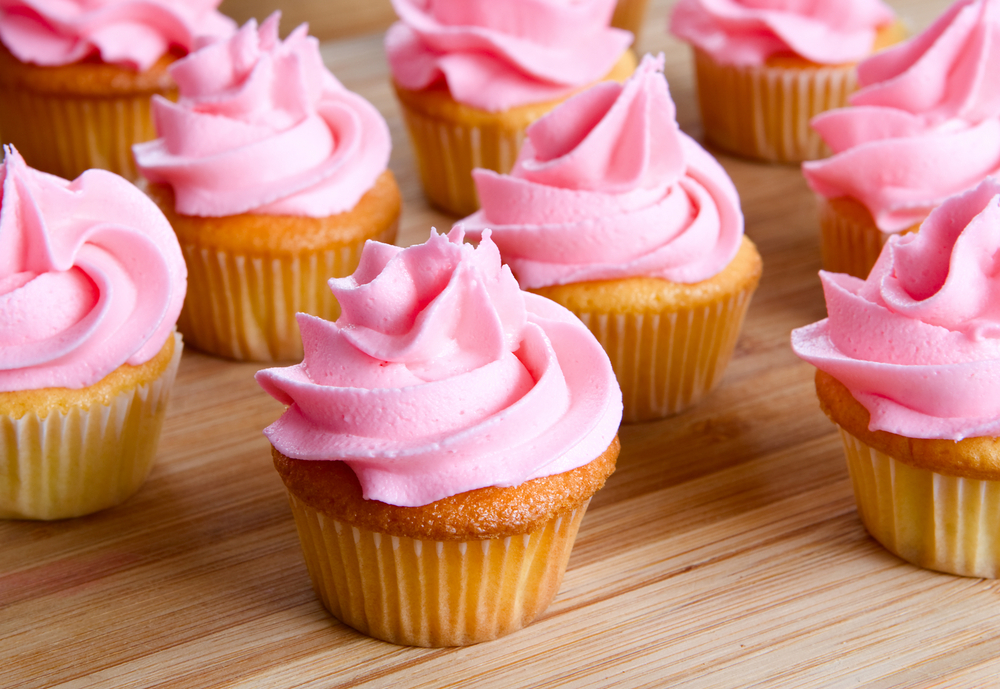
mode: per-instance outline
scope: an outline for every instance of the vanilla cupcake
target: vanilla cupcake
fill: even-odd
[[[70,179],[93,167],[111,170],[131,180],[137,177],[130,146],[155,137],[150,111],[150,97],[155,94],[173,97],[177,92],[166,68],[194,47],[196,35],[208,39],[230,35],[236,24],[215,10],[219,0],[114,0],[103,2],[10,0],[0,3],[0,134],[5,142],[16,146],[32,167]]]
[[[646,56],[627,84],[603,83],[573,98],[530,127],[520,156],[510,176],[479,169],[474,173],[483,208],[460,222],[471,235],[488,230],[522,287],[555,300],[579,316],[607,350],[623,392],[626,421],[650,420],[677,413],[696,403],[719,382],[734,348],[746,311],[761,274],[761,259],[751,241],[745,237],[737,190],[721,166],[677,126],[674,106],[662,73],[663,57]]]
[[[581,0],[572,3],[519,0],[477,4],[475,13],[467,11],[461,3],[427,3],[416,0],[391,0],[400,20],[386,32],[386,49],[393,80],[416,156],[425,195],[432,204],[456,216],[471,213],[479,206],[470,171],[481,167],[507,173],[517,156],[527,126],[573,93],[603,79],[625,80],[635,68],[635,56],[627,49],[634,37],[628,32],[608,27],[615,0]]]
[[[964,0],[956,3],[923,33],[858,65],[858,76],[863,88],[850,98],[851,106],[826,113],[813,121],[813,126],[834,151],[832,158],[802,165],[806,180],[819,196],[822,261],[824,269],[865,278],[875,263],[888,236],[914,230],[933,208],[950,196],[971,189],[989,175],[1000,174],[1000,105],[994,73],[1000,69],[1000,54],[996,39],[1000,32],[1000,14],[997,3],[989,0]]]
[[[1000,507],[1000,309],[996,303],[1000,291],[994,257],[1000,252],[1000,183],[990,177],[973,190],[945,201],[921,226],[918,233],[891,237],[867,279],[821,272],[829,318],[792,332],[792,347],[798,355],[818,368],[816,382],[821,408],[840,428],[861,519],[870,533],[890,551],[919,566],[962,575],[995,578],[1000,574],[1000,530],[995,517]]]
[[[856,87],[855,64],[878,50],[899,41],[904,33],[890,8],[880,0],[824,0],[808,3],[789,3],[783,0],[679,0],[670,17],[670,31],[693,46],[700,111],[706,140],[724,151],[751,158],[776,162],[796,162],[820,158],[830,153],[808,123],[821,112],[846,105],[848,96]]]
[[[475,250],[458,231],[406,249],[370,242],[353,277],[329,281],[344,309],[337,323],[300,315],[306,358],[296,367],[262,370],[256,378],[266,391],[289,407],[266,431],[277,468],[287,488],[313,587],[325,606],[336,618],[368,635],[402,645],[463,646],[492,639],[522,627],[543,611],[557,592],[576,533],[590,499],[614,469],[622,400],[609,363],[601,347],[573,315],[547,299],[521,292],[487,235]]]
[[[398,188],[388,166],[390,135],[385,120],[369,102],[344,88],[322,63],[318,42],[303,24],[282,41],[278,37],[279,14],[275,13],[258,28],[253,19],[229,40],[210,44],[175,64],[170,71],[180,87],[180,102],[153,99],[159,139],[134,147],[139,169],[150,183],[149,192],[173,225],[188,264],[190,287],[178,327],[190,345],[209,353],[240,360],[272,361],[300,359],[303,350],[294,314],[301,311],[335,320],[340,308],[326,286],[327,277],[348,275],[355,269],[365,240],[395,241],[401,202]]]
[[[72,182],[30,169],[13,148],[5,148],[5,161],[0,167],[0,384],[0,434],[8,440],[0,445],[0,518],[53,519],[80,516],[116,505],[137,492],[151,469],[168,398],[183,347],[173,328],[185,295],[185,266],[177,242],[165,218],[143,194],[120,176],[93,169]]]

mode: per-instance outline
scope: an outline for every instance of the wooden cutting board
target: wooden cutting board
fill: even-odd
[[[721,156],[742,195],[748,233],[763,253],[766,269],[724,384],[699,407],[672,419],[622,428],[619,469],[591,504],[556,602],[533,625],[504,639],[464,649],[402,648],[364,637],[327,616],[311,590],[282,485],[273,469],[261,430],[283,410],[252,381],[257,365],[233,363],[186,351],[172,401],[157,464],[144,489],[120,507],[85,518],[54,523],[0,522],[0,687],[66,687],[629,686],[996,686],[1000,648],[1000,592],[996,583],[923,571],[890,555],[867,536],[856,513],[839,439],[815,403],[811,368],[794,357],[788,346],[789,330],[824,317],[814,199],[796,168],[756,164]],[[375,103],[389,121],[395,147],[391,165],[405,193],[401,244],[424,241],[432,225],[445,230],[454,220],[429,209],[422,199],[408,142],[390,89],[379,35],[325,44],[324,57],[337,76]],[[669,2],[652,2],[639,48],[667,53],[666,71],[683,129],[699,137],[688,50],[663,32]],[[917,31],[945,8],[944,0],[900,0],[893,3]]]

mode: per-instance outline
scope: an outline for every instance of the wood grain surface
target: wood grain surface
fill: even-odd
[[[325,612],[311,590],[285,496],[260,430],[283,410],[252,381],[257,365],[233,363],[186,351],[170,408],[157,464],[145,487],[124,505],[90,517],[51,523],[0,521],[0,687],[149,687],[550,686],[605,687],[996,686],[1000,672],[999,584],[920,570],[889,554],[867,536],[857,516],[839,439],[814,400],[812,368],[796,359],[788,347],[789,330],[824,317],[814,200],[796,167],[767,166],[719,156],[741,192],[748,233],[761,249],[766,268],[732,364],[720,388],[698,407],[673,419],[624,427],[618,471],[596,496],[584,522],[562,587],[553,605],[530,627],[494,642],[461,649],[413,649],[372,640],[340,624]],[[431,225],[447,229],[453,220],[428,208],[422,198],[410,149],[390,87],[379,34],[324,45],[324,59],[345,84],[369,98],[387,116],[395,145],[391,164],[404,192],[403,245],[425,240]],[[699,137],[688,50],[664,33],[669,2],[653,0],[638,44],[641,49],[667,52],[666,71],[683,129]],[[947,6],[944,0],[899,0],[893,3],[915,31],[924,28]]]

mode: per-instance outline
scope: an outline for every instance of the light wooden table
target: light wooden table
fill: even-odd
[[[90,517],[55,523],[0,522],[0,687],[429,686],[879,686],[996,685],[1000,666],[1000,588],[996,583],[923,571],[896,559],[866,535],[856,513],[839,440],[815,403],[811,367],[795,359],[788,346],[789,330],[824,317],[813,199],[796,168],[759,165],[722,157],[742,195],[748,231],[764,255],[765,271],[734,360],[720,389],[693,411],[661,422],[624,427],[618,470],[592,502],[557,600],[532,626],[497,641],[463,649],[418,649],[393,646],[360,635],[326,615],[310,588],[286,499],[260,431],[282,411],[252,380],[256,365],[230,363],[189,351],[184,355],[157,464],[146,486],[123,506]],[[452,220],[429,209],[422,200],[407,140],[388,84],[379,36],[326,45],[324,57],[343,81],[375,102],[390,122],[395,148],[391,164],[405,192],[402,243],[422,242],[432,224],[447,229]],[[699,135],[687,50],[663,33],[667,2],[654,2],[639,47],[667,51],[667,73],[683,129]],[[925,27],[946,6],[944,0],[896,2],[916,30]]]

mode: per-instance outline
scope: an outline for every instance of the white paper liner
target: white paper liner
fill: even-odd
[[[771,66],[740,66],[720,65],[696,49],[695,59],[700,104],[707,140],[721,148],[744,156],[777,162],[799,162],[822,158],[830,154],[828,147],[808,123],[821,112],[848,105],[848,96],[857,88],[855,67],[836,66],[802,69]]]
[[[558,591],[575,538],[589,501],[531,533],[493,540],[471,541],[425,541],[381,534],[358,528],[325,516],[289,493],[291,505],[313,587],[324,606],[336,618],[367,635],[397,644],[434,647],[467,645],[493,639],[523,627],[547,607]]]
[[[946,475],[908,465],[874,449],[841,428],[841,433],[859,515],[870,534],[889,551],[911,563],[922,567],[965,576],[995,578],[1000,574],[1000,481],[978,480]]]
[[[629,423],[670,416],[692,406],[718,385],[734,350],[755,285],[711,304],[696,308],[663,313],[627,314],[573,311],[591,331],[607,352],[622,391],[624,407],[623,420]]]
[[[188,292],[177,326],[191,347],[216,355],[238,360],[268,362],[301,360],[303,353],[301,339],[295,315],[301,311],[333,322],[340,315],[340,308],[327,283],[330,278],[349,276],[357,267],[365,241],[361,241],[328,250],[285,255],[263,256],[230,253],[182,243],[182,249],[188,269]],[[393,243],[398,227],[397,219],[386,230],[371,238],[379,242]]]
[[[33,412],[16,419],[0,415],[0,518],[53,520],[89,514],[121,503],[140,488],[152,468],[168,400],[183,350],[181,336],[175,332],[175,349],[169,365],[156,380],[122,392],[107,405],[95,405],[86,410],[75,408],[66,413],[54,410],[43,419]]]
[[[109,170],[133,181],[139,178],[132,153],[132,145],[156,138],[151,112],[151,98],[148,92],[133,96],[91,97],[55,96],[19,88],[0,87],[0,120],[7,143],[14,143],[31,166],[72,180],[87,169],[98,168]]]
[[[478,196],[471,173],[474,168],[486,168],[505,174],[512,169],[524,138],[524,130],[513,130],[495,126],[485,128],[460,124],[430,117],[403,104],[402,109],[415,152],[424,192],[431,203],[452,214],[463,216],[473,213],[479,208]]]

